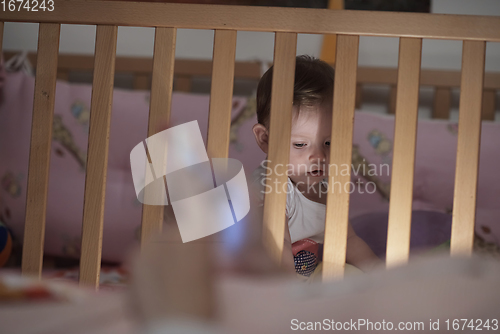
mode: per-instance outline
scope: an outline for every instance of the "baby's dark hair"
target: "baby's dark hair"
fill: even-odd
[[[296,57],[293,104],[298,106],[307,105],[321,104],[327,101],[332,101],[333,97],[334,71],[330,65],[319,59],[306,55]],[[257,92],[257,111],[258,123],[267,127],[269,122],[270,114],[271,94],[273,71],[273,66],[264,73],[259,82]]]

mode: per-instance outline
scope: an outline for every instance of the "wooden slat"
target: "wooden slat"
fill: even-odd
[[[496,98],[494,90],[484,90],[483,94],[482,107],[482,120],[488,120],[493,121],[495,118],[495,98]]]
[[[176,32],[176,28],[156,28],[154,52],[153,70],[149,119],[148,130],[148,137],[149,137],[165,129],[169,123],[171,112],[171,103],[175,54]],[[143,204],[141,234],[141,246],[144,246],[146,242],[152,235],[161,233],[163,224],[164,207],[159,205],[151,205]],[[149,194],[145,193],[146,200]]]
[[[250,6],[199,5],[171,3],[111,1],[73,1],[55,0],[55,11],[41,13],[28,11],[10,11],[0,12],[0,21],[47,22],[54,22],[80,24],[104,24],[124,26],[167,27],[202,29],[219,29],[279,32],[360,35],[390,37],[437,38],[443,39],[500,41],[500,17],[464,15],[445,15],[418,13],[406,13],[355,11],[348,10],[338,11],[325,9],[285,8]]]
[[[0,54],[2,54],[3,50],[3,38],[4,26],[4,22],[0,22]],[[5,58],[4,61],[6,60]]]
[[[426,86],[456,88],[460,87],[461,79],[461,71],[445,70],[423,69],[422,68],[421,73],[420,86]],[[395,85],[397,82],[397,69],[393,68],[375,67],[359,67],[358,70],[357,79],[358,83],[367,84],[382,84]],[[484,87],[486,89],[500,90],[500,72],[485,72]]]
[[[356,88],[356,75],[358,59],[359,36],[338,35],[337,40],[337,51],[333,106],[332,129],[330,158],[329,183],[330,187],[327,198],[325,236],[323,263],[323,280],[338,279],[343,277],[346,258],[346,247],[348,224],[349,200],[349,190],[345,191],[344,185],[350,182],[350,168],[348,176],[343,173],[341,166],[350,166],[352,157],[352,145]],[[341,188],[335,187],[340,182]]]
[[[270,116],[269,146],[268,157],[268,167],[273,171],[267,180],[267,185],[271,186],[273,190],[265,195],[263,217],[263,245],[276,263],[281,263],[284,243],[286,199],[286,192],[281,191],[288,181],[286,164],[289,160],[289,152],[291,132],[294,78],[297,40],[297,33],[281,33],[277,32],[275,38],[273,77]]]
[[[175,78],[175,85],[174,87],[176,91],[185,92],[191,92],[192,88],[192,78],[189,76],[180,76]]]
[[[227,158],[229,151],[229,140],[231,120],[232,101],[234,78],[236,43],[237,32],[233,30],[216,30],[214,35],[213,62],[209,113],[207,143],[207,153],[210,158]],[[208,237],[209,242],[220,242],[222,237],[219,233]]]
[[[396,109],[397,93],[397,86],[394,85],[390,87],[389,101],[388,106],[388,113],[391,114],[395,114]]]
[[[331,64],[333,68],[335,64],[336,52],[336,39],[337,41],[336,35],[324,35],[323,38],[323,42],[320,57],[320,59]],[[344,0],[328,0],[328,9],[335,10],[344,10]]]
[[[362,67],[360,66],[357,71],[357,82],[364,84],[382,84],[395,85],[397,82],[397,68],[372,67]]]
[[[432,118],[437,119],[449,119],[450,114],[451,102],[451,88],[436,87],[435,92],[433,106],[432,114]]]
[[[231,120],[232,101],[234,77],[234,69],[236,46],[236,40],[237,32],[229,30],[216,30],[214,40],[213,63],[209,116],[208,128],[207,153],[210,158],[227,158],[229,149],[229,139]]]
[[[82,251],[80,265],[80,284],[98,287],[101,261],[102,237],[107,166],[112,99],[113,95],[114,67],[116,50],[117,26],[97,26],[96,35],[95,60],[91,104],[87,167],[85,186],[84,206],[82,236]]]
[[[475,41],[464,41],[462,59],[462,79],[459,110],[459,120],[457,158],[454,193],[453,215],[451,239],[451,255],[470,255],[472,251],[476,206],[477,184],[481,127],[481,111],[485,58],[485,42]]]
[[[483,89],[494,90],[500,90],[500,72],[485,72],[484,77],[484,85]]]
[[[22,274],[27,275],[41,277],[48,189],[51,144],[55,95],[56,91],[56,77],[60,30],[60,24],[46,24],[39,25],[38,50],[38,69],[36,73],[34,95],[30,152],[28,176],[26,211],[22,261]]]
[[[212,71],[213,65],[211,60],[178,59],[176,60],[175,73],[176,76],[212,76]],[[260,80],[261,72],[261,65],[259,62],[247,61],[243,61],[235,63],[235,76],[239,78],[253,79]]]
[[[59,80],[68,81],[69,75],[68,71],[60,70],[58,70],[57,73],[57,79]]]
[[[154,238],[154,242],[148,242],[141,251],[141,255],[134,264],[134,308],[141,311],[141,317],[146,321],[153,321],[171,315],[194,318],[198,321],[209,322],[216,321],[217,303],[215,269],[217,256],[212,249],[212,244],[202,241],[183,243],[176,223],[164,225],[164,233]],[[165,330],[165,334],[175,333],[177,331]],[[123,331],[117,330],[116,334],[124,333]],[[175,271],[171,268],[180,268]],[[192,333],[188,329],[187,333]]]
[[[212,76],[212,69],[213,65],[211,60],[205,60],[183,59],[177,59],[175,67],[175,76],[185,76],[190,77],[195,75],[202,76]]]
[[[363,87],[361,84],[357,84],[356,87],[356,94],[355,107],[356,109],[360,109],[362,105],[362,91]]]
[[[394,142],[391,183],[388,234],[387,239],[386,266],[390,267],[407,262],[409,255],[412,204],[413,196],[413,185],[417,123],[420,69],[421,63],[422,39],[401,38],[400,42],[398,70],[398,79],[395,124]]]
[[[186,59],[177,59],[174,71],[174,76],[205,76],[210,77],[212,73],[212,60]],[[132,57],[122,56],[115,59],[115,73],[123,72],[140,74],[151,73],[153,61],[150,57]],[[89,55],[59,54],[58,70],[85,71],[91,71],[94,67],[94,55]],[[239,78],[252,79],[260,80],[261,74],[261,63],[254,61],[240,61],[235,64],[235,76]],[[5,51],[5,59],[9,59],[22,51]],[[36,64],[36,53],[31,52],[26,56],[32,64]]]
[[[134,77],[133,88],[136,90],[149,90],[151,81],[149,75],[142,73],[138,74],[137,73]]]
[[[421,69],[420,86],[445,87],[460,87],[461,71],[425,69]],[[397,85],[397,68],[371,67],[358,67],[357,76],[357,81],[360,85],[365,83]],[[212,60],[177,59],[174,71],[174,76],[211,76],[212,70]],[[145,57],[116,57],[115,72],[151,73],[152,65],[152,59]],[[94,56],[59,54],[58,69],[63,69],[75,71],[93,70]],[[257,62],[249,62],[244,61],[235,63],[235,78],[260,79],[261,64]],[[500,90],[500,72],[485,72],[484,89]],[[32,64],[36,64],[36,53],[28,53],[27,57]],[[7,60],[19,52],[6,51],[4,54]]]

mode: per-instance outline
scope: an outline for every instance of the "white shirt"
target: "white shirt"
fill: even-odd
[[[312,201],[304,196],[296,187],[288,177],[286,212],[291,239],[291,244],[302,239],[309,238],[319,243],[324,243],[325,218],[326,212],[326,205]],[[272,188],[266,186],[266,170],[261,164],[253,173],[253,181],[259,192],[259,197],[263,206],[263,201],[266,189],[267,190]]]

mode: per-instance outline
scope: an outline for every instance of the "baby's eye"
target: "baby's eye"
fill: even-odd
[[[307,144],[303,143],[295,143],[292,145],[296,148],[302,148]]]
[[[330,146],[330,141],[326,141],[325,144],[326,146]]]

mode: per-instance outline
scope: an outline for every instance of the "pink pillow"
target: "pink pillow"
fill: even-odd
[[[419,120],[418,124],[413,196],[413,210],[434,210],[444,212],[452,212],[457,142],[458,123],[446,120]],[[498,202],[500,195],[500,175],[497,171],[497,167],[500,163],[500,151],[497,144],[500,140],[500,123],[483,121],[482,128],[477,200],[476,225],[476,232],[489,241],[499,243],[500,239],[500,228]],[[392,154],[394,130],[394,117],[364,112],[357,112],[355,117],[354,144],[358,146],[360,154],[370,163],[376,164],[379,172],[381,164],[392,165]],[[351,199],[351,217],[375,211],[383,212],[388,210],[388,203],[377,193],[372,195],[353,193]],[[390,178],[383,168],[383,173],[379,177],[382,183],[390,186]]]
[[[50,168],[45,240],[45,254],[79,258],[85,176],[84,163],[86,159],[91,88],[87,85],[57,82],[54,117],[55,123]],[[129,154],[133,147],[146,138],[149,107],[149,93],[144,91],[130,91],[115,89],[111,123],[104,221],[102,259],[106,261],[122,261],[128,248],[139,239],[142,205],[137,201],[131,175]],[[4,89],[5,100],[0,106],[0,181],[0,218],[11,228],[13,233],[19,240],[23,239],[26,199],[26,192],[34,83],[34,79],[22,73],[8,73]],[[172,126],[197,119],[205,140],[207,131],[209,96],[189,94],[174,93],[172,99]],[[254,141],[247,141],[248,137],[240,140],[244,143],[241,153],[231,144],[231,155],[242,155],[251,150],[259,150]],[[232,115],[237,116],[246,106],[247,98],[234,97]]]
[[[382,189],[390,187],[390,171],[392,163],[392,151],[393,131],[394,125],[387,118],[379,117],[372,117],[372,114],[356,112],[355,116],[353,140],[353,159],[352,163],[354,169],[351,173],[351,180],[353,187],[349,190],[352,192],[350,196],[350,218],[368,213],[375,212],[387,212],[389,207],[388,201],[383,195]],[[369,174],[369,178],[362,177]]]
[[[411,254],[431,249],[440,245],[450,240],[451,230],[451,215],[444,213],[433,211],[427,211],[417,210],[412,212],[412,218],[410,244],[410,248]],[[376,212],[358,216],[351,220],[352,226],[358,236],[363,239],[378,257],[385,258],[386,254],[388,219],[388,212]]]

